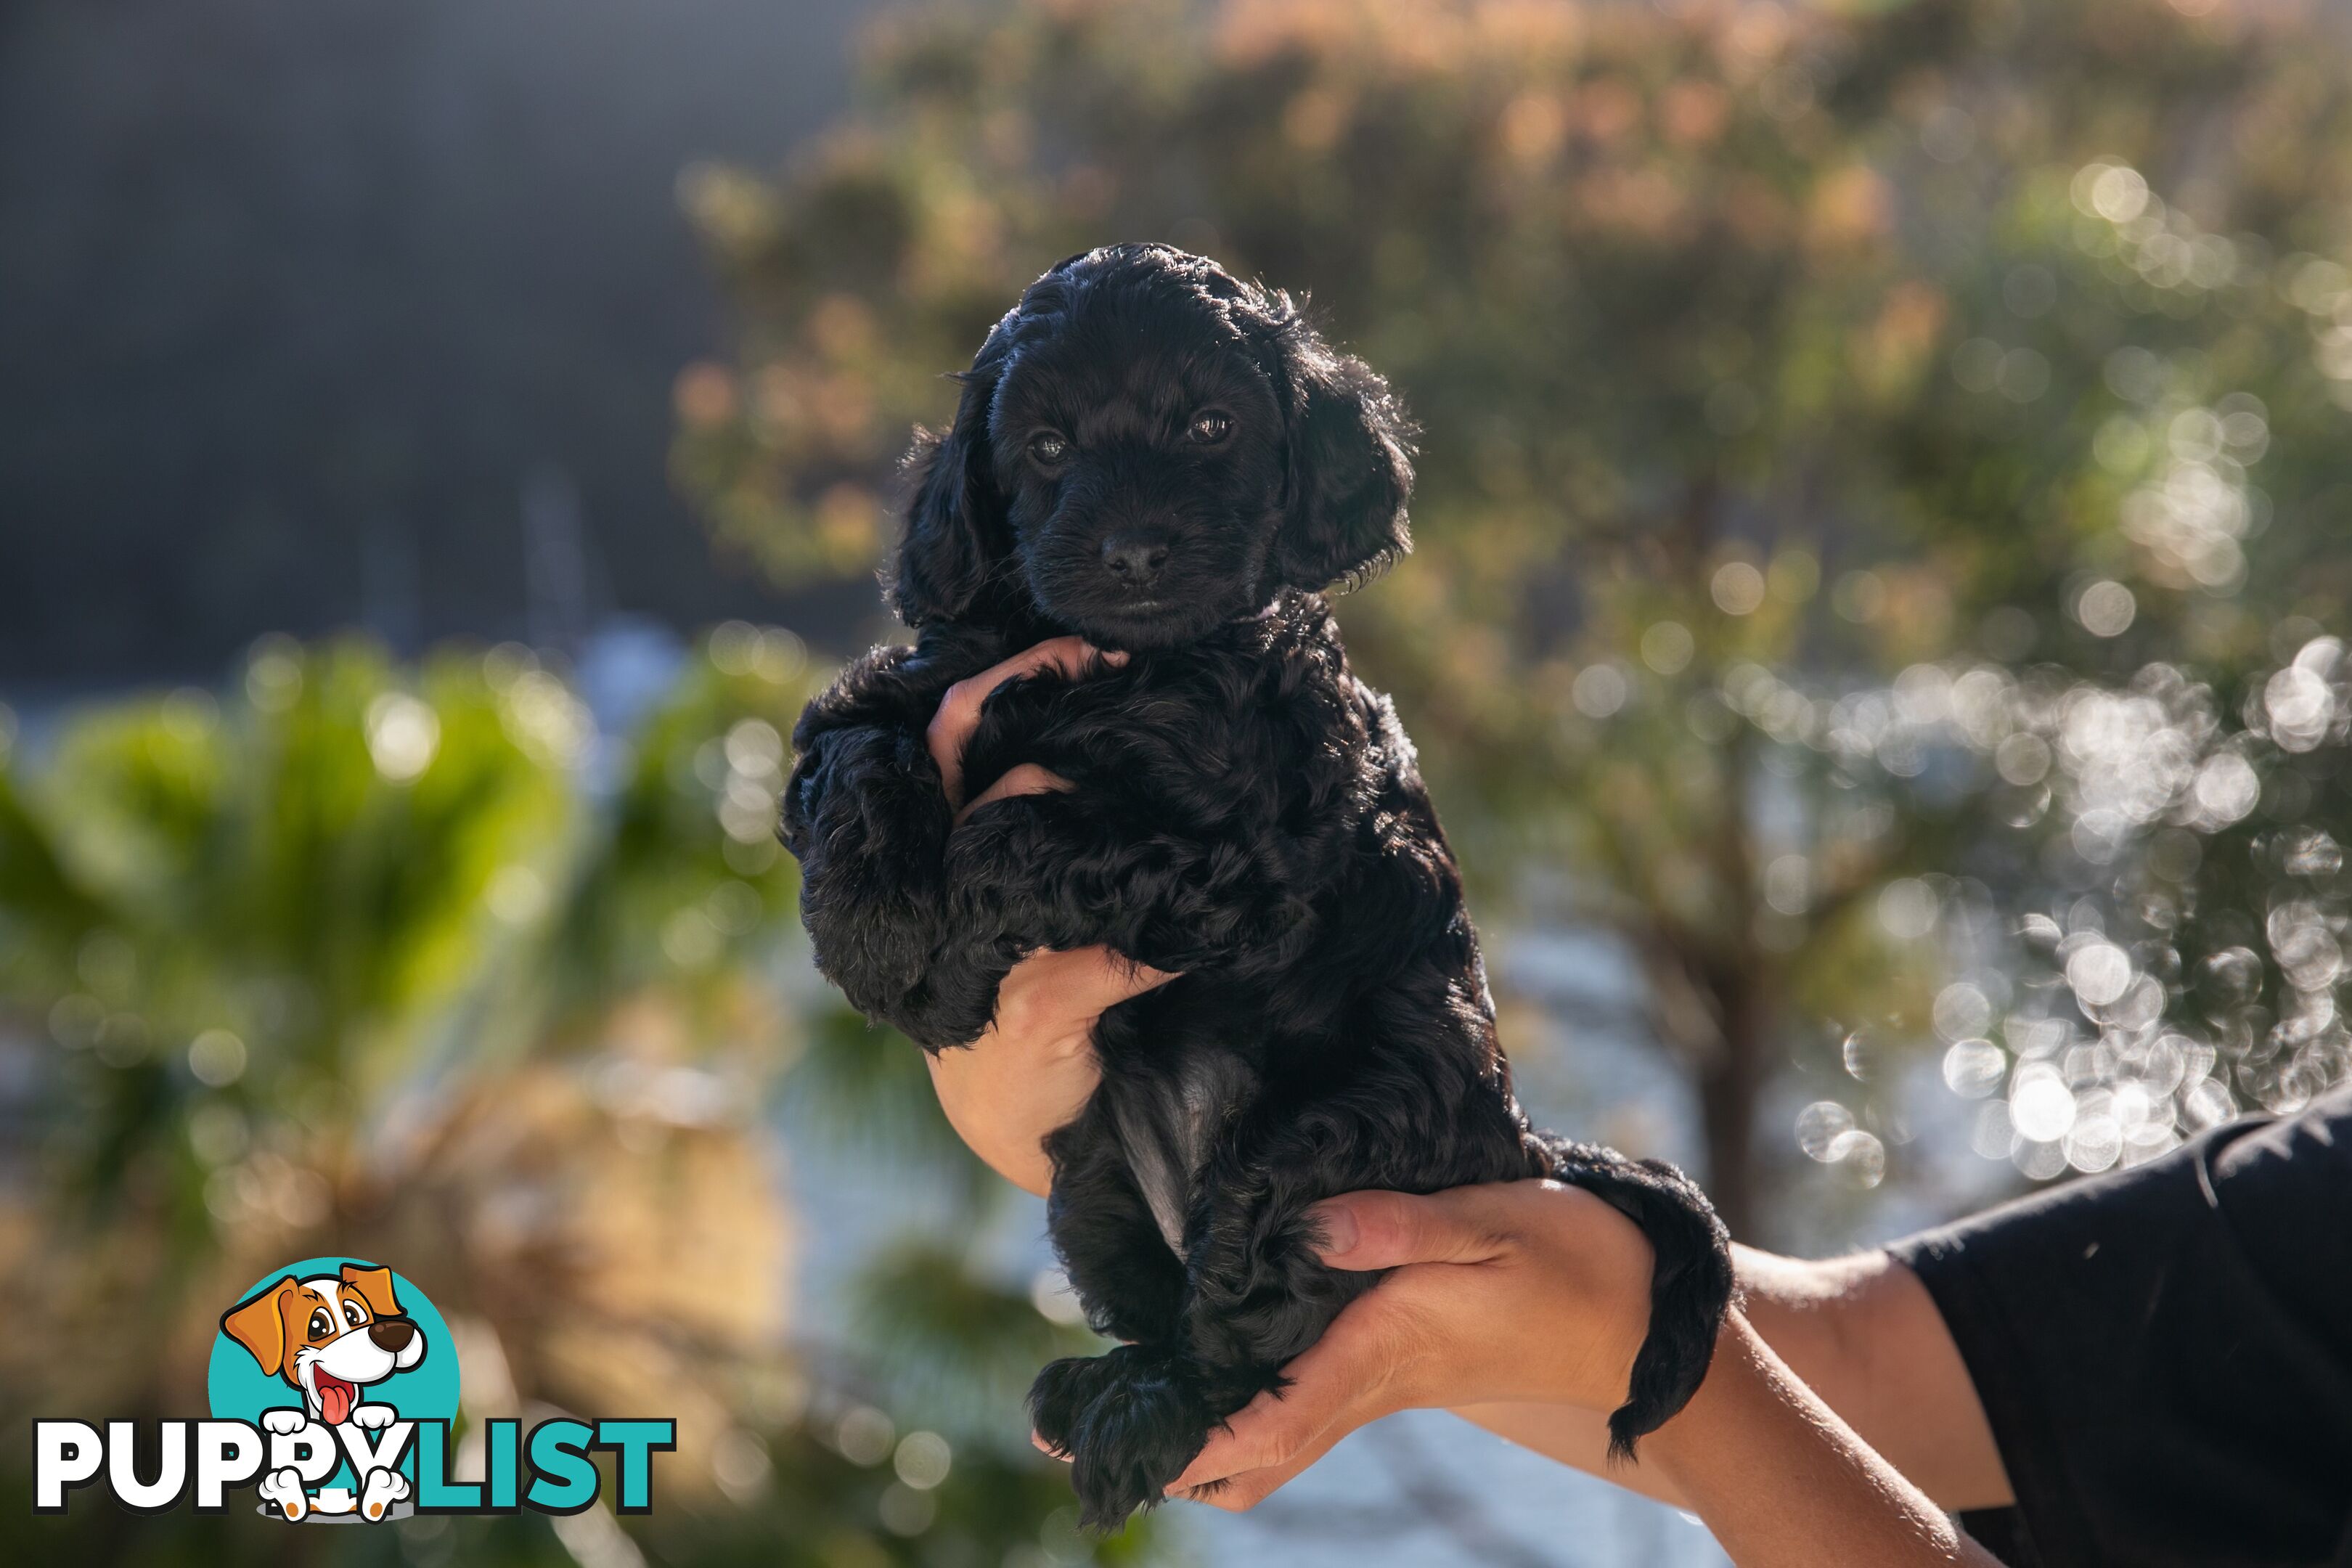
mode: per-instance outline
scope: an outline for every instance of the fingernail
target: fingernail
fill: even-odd
[[[1129,660],[1129,654],[1124,650],[1108,650],[1094,647],[1089,644],[1089,650],[1093,655],[1114,668],[1123,666]]]
[[[1306,1215],[1320,1235],[1314,1247],[1318,1256],[1327,1260],[1346,1255],[1354,1248],[1360,1237],[1360,1226],[1347,1205],[1326,1203],[1310,1207]]]

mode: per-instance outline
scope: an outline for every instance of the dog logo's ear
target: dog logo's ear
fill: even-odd
[[[356,1291],[366,1302],[373,1316],[379,1319],[397,1317],[403,1315],[394,1292],[393,1274],[388,1268],[347,1262],[340,1268],[340,1277],[346,1287]]]
[[[285,1346],[283,1300],[298,1289],[298,1281],[290,1275],[225,1313],[221,1321],[222,1331],[250,1352],[266,1375],[277,1376],[283,1369]]]
[[[994,328],[970,371],[961,375],[961,392],[954,422],[943,435],[920,432],[905,465],[909,484],[903,539],[887,584],[887,595],[902,619],[911,627],[958,616],[970,606],[1011,546],[1005,505],[995,480],[990,440],[990,411],[1005,353],[1012,317]]]
[[[1413,479],[1411,451],[1413,426],[1384,381],[1363,362],[1333,351],[1276,295],[1282,320],[1272,336],[1277,388],[1286,404],[1286,463],[1284,524],[1277,544],[1277,565],[1284,583],[1312,591],[1343,579],[1360,581],[1411,548],[1406,507]]]

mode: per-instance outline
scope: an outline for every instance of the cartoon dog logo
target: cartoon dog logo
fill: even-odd
[[[338,1273],[298,1279],[289,1274],[223,1314],[221,1331],[252,1355],[265,1375],[280,1378],[302,1395],[302,1407],[265,1410],[260,1423],[270,1434],[297,1434],[315,1421],[332,1430],[347,1425],[373,1432],[389,1426],[399,1415],[390,1404],[362,1402],[363,1390],[424,1361],[426,1339],[418,1324],[401,1311],[391,1269],[345,1262]],[[291,1466],[263,1476],[257,1489],[291,1522],[311,1512],[380,1520],[411,1490],[408,1478],[388,1465],[366,1470],[356,1490],[335,1487],[307,1495],[300,1473]]]

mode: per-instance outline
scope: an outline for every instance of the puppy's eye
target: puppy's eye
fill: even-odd
[[[332,1319],[323,1308],[314,1311],[310,1321],[307,1336],[314,1341],[329,1337],[335,1331]]]
[[[365,1320],[365,1316],[357,1303],[346,1302],[342,1308],[346,1322],[354,1327],[360,1326]]]
[[[1189,440],[1197,445],[1209,446],[1223,441],[1230,433],[1233,423],[1229,416],[1218,410],[1206,410],[1196,415],[1190,425],[1187,434]]]
[[[1042,465],[1050,467],[1061,463],[1069,455],[1070,444],[1067,439],[1057,432],[1046,431],[1034,436],[1029,444],[1028,452],[1033,459]]]

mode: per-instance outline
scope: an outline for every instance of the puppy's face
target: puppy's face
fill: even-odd
[[[307,1282],[290,1307],[291,1348],[285,1377],[306,1394],[306,1404],[330,1426],[340,1425],[361,1398],[361,1390],[420,1360],[424,1344],[413,1323],[403,1318],[380,1318],[364,1296],[340,1279],[321,1279]]]
[[[331,1426],[342,1424],[360,1399],[363,1388],[420,1363],[426,1347],[415,1322],[401,1312],[389,1269],[347,1263],[338,1274],[299,1279],[289,1276],[223,1316],[222,1330],[251,1353],[266,1373],[279,1377],[302,1393],[307,1409]]]
[[[1076,256],[1043,275],[992,331],[973,363],[950,430],[919,438],[909,463],[916,481],[890,594],[909,626],[971,616],[1003,623],[1045,621],[1113,648],[1171,647],[1265,607],[1282,588],[1314,589],[1363,574],[1409,547],[1404,508],[1412,479],[1409,424],[1383,382],[1363,363],[1328,349],[1283,293],[1237,280],[1212,262],[1162,246],[1128,244]]]
[[[1032,599],[1046,617],[1108,648],[1176,646],[1265,605],[1279,585],[1274,554],[1283,510],[1285,421],[1273,383],[1232,321],[1201,296],[1173,291],[1102,293],[1084,300],[1026,340],[1000,381],[990,419],[994,478],[1007,502],[1013,552]]]

